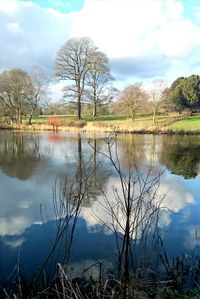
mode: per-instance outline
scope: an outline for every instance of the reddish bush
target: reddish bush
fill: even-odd
[[[52,125],[52,127],[53,131],[57,131],[58,127],[62,125],[63,125],[63,120],[62,120],[58,118],[53,117],[49,117],[47,121],[47,124]]]

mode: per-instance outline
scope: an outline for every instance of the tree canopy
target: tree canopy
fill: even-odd
[[[81,120],[81,108],[84,101],[88,102],[88,99],[93,105],[93,115],[96,116],[96,109],[98,104],[105,102],[106,98],[105,96],[105,92],[107,84],[111,81],[111,78],[108,58],[104,53],[100,52],[91,39],[86,37],[82,37],[78,38],[73,38],[68,40],[60,49],[57,54],[55,61],[55,75],[57,79],[69,81],[67,85],[64,90],[65,92],[65,97],[69,98],[71,102],[76,102],[77,112],[77,118]]]
[[[136,84],[131,84],[127,86],[124,88],[119,96],[118,104],[120,108],[120,110],[126,112],[131,116],[132,120],[134,120],[136,112],[141,111],[142,111],[142,107],[144,108],[147,99],[147,95],[146,93],[141,87],[141,83],[134,83]]]
[[[109,89],[108,86],[110,82],[111,84],[112,79],[113,79],[110,73],[109,61],[108,60],[107,56],[103,53],[99,51],[96,50],[92,53],[91,53],[89,65],[89,69],[88,73],[86,77],[86,97],[92,105],[93,107],[93,116],[97,116],[97,107],[107,103],[109,102],[110,98],[109,94],[111,90],[111,85]]]
[[[31,119],[36,110],[39,106],[41,99],[45,97],[45,87],[44,82],[42,78],[40,68],[35,68],[33,74],[30,75],[26,72],[24,70],[15,68],[8,71],[5,71],[0,74],[0,107],[3,115],[7,117],[10,121],[20,123],[22,122],[22,116],[26,114],[29,118],[29,123],[31,123]]]
[[[170,90],[171,88],[171,98],[175,105],[176,109],[176,110],[180,110],[189,109],[192,111],[200,108],[200,76],[198,75],[192,75],[186,78],[182,77],[181,77],[175,80],[172,84]]]
[[[20,69],[13,69],[9,71],[4,71],[0,76],[0,97],[1,107],[3,110],[4,115],[8,116],[13,122],[16,122],[21,123],[22,121],[22,117],[24,106],[25,101],[27,96],[30,94],[30,90],[31,82],[30,78],[26,72]]]

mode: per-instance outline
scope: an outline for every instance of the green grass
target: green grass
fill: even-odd
[[[128,122],[132,122],[132,120],[130,116],[124,115],[119,115],[109,114],[107,115],[99,115],[96,117],[94,117],[90,115],[82,115],[82,120],[84,120],[88,122],[103,122],[106,124],[111,125],[114,123],[115,125],[124,123]],[[48,118],[57,118],[61,119],[65,121],[76,121],[77,119],[76,115],[42,115],[38,116],[34,116],[32,119],[32,123],[35,124],[44,124],[46,123]],[[134,121],[151,121],[152,119],[152,115],[148,115],[144,114],[142,115],[136,115]],[[163,120],[167,117],[165,116],[160,115],[156,117],[157,121],[158,122]],[[28,121],[28,117],[23,117],[23,123],[27,123]],[[0,117],[0,119],[3,123],[5,121],[4,117]]]
[[[121,120],[125,120],[129,119],[129,117],[122,115],[104,115],[95,117],[88,115],[83,115],[82,118],[83,120],[90,121],[112,121]],[[76,115],[67,115],[59,116],[61,115],[55,116],[57,115],[53,115],[51,116],[43,116],[33,117],[33,123],[36,122],[34,123],[42,122],[46,122],[48,118],[54,118],[54,117],[62,119],[68,121],[77,120],[77,119]]]
[[[32,119],[32,123],[46,123],[49,117],[50,118],[58,118],[64,120],[73,121],[71,120],[76,120],[76,116],[72,115],[58,116],[54,115],[50,116],[41,115],[43,116],[37,116],[39,117],[34,116]],[[29,120],[26,118],[24,118],[25,123],[27,121]]]
[[[150,130],[154,130],[154,127],[152,125],[152,115],[137,115],[133,123],[131,117],[124,115],[118,115],[110,114],[108,115],[100,115],[95,117],[88,115],[82,115],[82,120],[88,122],[88,125],[92,124],[92,126],[101,127],[117,127],[123,131],[127,128],[127,130],[133,127],[142,129],[147,130],[150,128]],[[156,129],[159,128],[162,130],[162,128],[166,129],[170,131],[181,132],[192,132],[196,133],[200,132],[200,115],[186,116],[181,120],[176,121],[172,124],[174,117],[169,118],[168,116],[162,115],[158,115],[156,118]],[[76,115],[64,115],[60,116],[58,115],[54,115],[50,116],[42,115],[43,116],[33,117],[32,122],[33,124],[38,125],[47,123],[48,118],[58,118],[64,120],[66,123],[71,121],[72,122],[76,121],[77,119]],[[28,118],[24,118],[22,122],[26,123],[28,122]],[[4,121],[2,118],[2,122]]]
[[[176,122],[170,126],[169,127],[170,129],[177,130],[193,131],[200,130],[200,116],[191,116]]]

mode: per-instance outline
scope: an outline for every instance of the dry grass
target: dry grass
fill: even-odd
[[[91,122],[79,121],[73,122],[75,121],[69,121],[71,122],[67,122],[63,125],[58,127],[57,129],[58,131],[75,132],[94,132],[105,133],[109,132],[128,133],[146,133],[144,132],[152,133],[157,132],[163,130],[158,124],[154,125],[150,121],[140,122],[141,121],[133,122],[129,122],[127,121],[123,123],[119,124],[118,123],[114,124],[107,124],[103,122],[99,121],[100,122]],[[28,131],[53,131],[53,127],[48,124],[42,123],[40,124],[34,124],[30,125],[26,124],[19,124],[5,125],[1,126],[2,129],[10,129]]]
[[[137,133],[160,134],[158,133],[167,134],[200,134],[199,125],[200,124],[196,125],[199,120],[199,117],[195,116],[191,118],[186,116],[173,116],[169,117],[159,117],[154,125],[150,117],[144,117],[138,118],[133,121],[128,118],[126,119],[116,119],[116,120],[108,118],[104,120],[103,118],[98,120],[82,120],[78,121],[71,119],[65,119],[62,125],[60,125],[55,129],[59,131],[74,132],[85,132],[110,133],[114,132],[121,133]],[[28,131],[53,131],[53,126],[45,122],[34,122],[31,126],[26,123],[20,124],[6,124],[2,122],[0,126],[0,129],[10,129]],[[185,126],[184,124],[188,124]]]

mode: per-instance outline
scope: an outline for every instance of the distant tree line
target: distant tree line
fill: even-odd
[[[23,115],[27,117],[30,124],[32,120],[33,115],[40,114],[42,110],[44,114],[76,114],[78,119],[81,119],[82,114],[91,114],[95,117],[99,114],[112,113],[128,115],[134,121],[136,114],[152,114],[152,120],[155,124],[157,114],[175,112],[181,114],[185,109],[191,113],[200,109],[200,78],[197,74],[189,77],[180,77],[173,82],[170,87],[166,87],[166,83],[162,79],[155,80],[150,84],[149,88],[145,90],[140,81],[126,86],[122,91],[117,90],[113,85],[114,79],[110,71],[109,60],[107,56],[97,48],[92,40],[86,37],[79,38],[71,38],[61,47],[56,56],[54,66],[54,75],[56,80],[66,82],[65,88],[63,90],[63,99],[58,102],[50,103],[47,90],[48,84],[43,72],[39,67],[35,67],[30,74],[21,69],[16,68],[0,73],[0,113],[10,121],[21,123]]]
[[[37,67],[34,67],[31,74],[28,73],[20,69],[15,68],[8,71],[5,71],[0,74],[0,109],[1,115],[5,116],[9,121],[18,123],[22,123],[22,118],[25,114],[28,118],[29,125],[31,123],[33,115],[40,112],[38,110],[42,102],[46,97],[46,83],[45,78],[41,69]]]

